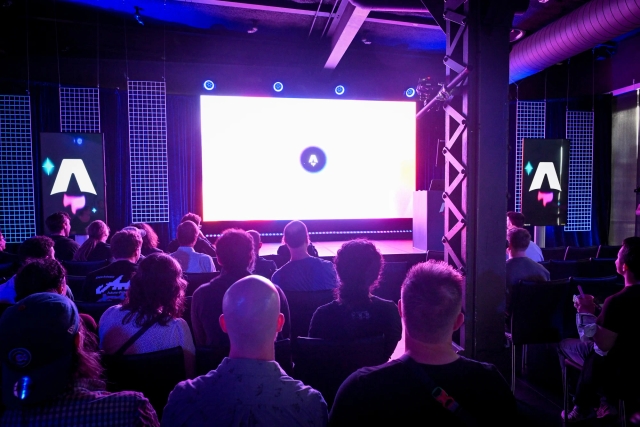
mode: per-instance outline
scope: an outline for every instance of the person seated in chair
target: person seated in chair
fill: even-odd
[[[221,267],[220,275],[207,284],[201,286],[193,293],[191,317],[194,340],[197,346],[208,346],[212,347],[229,345],[228,336],[219,327],[218,320],[222,312],[222,302],[225,293],[233,283],[251,274],[254,258],[253,239],[246,231],[239,229],[228,229],[223,232],[216,242],[218,261]],[[279,335],[279,339],[289,338],[289,308],[287,300],[282,290],[276,287],[280,297],[281,311],[284,315],[287,322]]]
[[[210,255],[198,253],[194,249],[194,245],[197,243],[200,232],[196,224],[191,221],[184,221],[177,227],[177,239],[180,246],[175,252],[171,253],[171,257],[177,260],[185,273],[207,273],[216,271],[214,263]]]
[[[596,317],[597,308],[592,295],[578,296],[575,301],[577,312],[581,313],[582,339],[564,339],[559,346],[561,362],[567,358],[582,366],[574,401],[574,407],[566,416],[568,422],[577,422],[594,417],[603,418],[618,412],[609,404],[606,398],[598,399],[598,391],[630,393],[635,397],[639,396],[637,385],[640,381],[640,370],[636,360],[637,346],[640,342],[640,331],[636,314],[636,310],[640,307],[640,237],[629,237],[624,240],[615,263],[617,271],[624,279],[624,288],[615,294],[606,298],[598,316]],[[566,417],[563,410],[562,417]]]
[[[383,257],[373,243],[363,239],[356,239],[343,244],[336,254],[335,263],[340,284],[336,292],[336,300],[317,309],[312,317],[308,336],[314,338],[320,338],[328,340],[353,340],[384,335],[385,343],[385,361],[390,357],[402,335],[402,326],[397,306],[394,302],[382,299],[372,295],[370,291],[377,285],[382,269]]]
[[[67,298],[51,292],[30,295],[5,311],[0,318],[0,361],[2,365],[2,402],[6,408],[0,408],[0,425],[7,427],[56,425],[69,427],[158,426],[159,422],[153,408],[144,396],[136,392],[108,393],[101,378],[103,370],[99,355],[85,346],[85,332],[75,304]]]
[[[514,228],[524,228],[525,224],[525,217],[521,212],[508,211],[507,214],[507,230]],[[544,257],[540,248],[537,244],[530,239],[530,242],[525,251],[525,255],[531,259],[536,262],[540,262],[544,261]]]
[[[399,310],[405,330],[405,353],[401,358],[376,367],[363,368],[350,375],[340,387],[330,413],[330,424],[334,426],[403,425],[465,426],[516,426],[516,401],[507,384],[495,366],[459,356],[451,346],[453,333],[463,324],[462,301],[464,278],[445,262],[428,261],[412,266],[402,286]]]
[[[252,237],[254,245],[254,256],[255,258],[253,274],[259,275],[264,277],[270,280],[277,267],[275,261],[266,259],[259,255],[260,248],[262,247],[262,243],[260,235],[256,230],[250,230],[246,232]]]
[[[69,215],[65,212],[60,211],[50,215],[45,219],[45,223],[50,232],[48,236],[54,241],[55,257],[60,261],[68,261],[73,260],[75,252],[79,249],[80,245],[72,239],[69,238],[71,228]]]
[[[200,229],[202,220],[200,216],[194,213],[186,213],[182,218],[180,222],[181,223],[188,221],[195,223],[199,230],[199,233],[197,241],[193,248],[194,248],[195,252],[206,254],[213,258],[216,257],[216,250],[209,240],[206,238]],[[176,251],[180,245],[177,239],[170,242],[167,248],[167,252],[172,253]]]
[[[171,393],[162,418],[162,426],[201,426],[208,425],[227,426],[250,425],[279,426],[324,426],[327,422],[327,405],[319,392],[288,376],[275,360],[274,340],[285,322],[284,316],[280,311],[279,292],[269,280],[257,275],[252,275],[236,281],[225,293],[222,303],[222,313],[219,318],[219,327],[229,336],[230,353],[215,370],[194,379],[179,383]]]
[[[110,260],[112,256],[110,246],[106,241],[110,232],[109,227],[102,220],[97,220],[90,223],[86,230],[87,230],[88,238],[74,254],[73,261],[89,262],[106,260]]]

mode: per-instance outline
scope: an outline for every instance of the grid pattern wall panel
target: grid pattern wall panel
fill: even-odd
[[[515,176],[515,212],[521,212],[522,195],[523,147],[523,138],[532,138],[541,139],[545,138],[545,131],[546,103],[543,101],[517,101],[516,130],[516,155]]]
[[[0,95],[0,226],[5,239],[10,243],[20,243],[36,234],[32,149],[30,96]]]
[[[591,231],[592,185],[593,157],[593,142],[594,120],[593,112],[567,111],[566,116],[566,138],[570,140],[569,174],[568,209],[567,223],[564,228],[565,231]]]
[[[61,87],[59,96],[60,100],[60,132],[76,132],[97,133],[101,133],[100,118],[99,88],[73,88]]]
[[[169,221],[168,168],[167,153],[166,100],[164,82],[144,81],[128,81],[129,128],[132,222],[149,222],[153,223]]]

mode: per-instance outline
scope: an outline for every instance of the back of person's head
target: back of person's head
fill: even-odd
[[[217,261],[225,270],[234,271],[250,270],[253,266],[255,258],[253,247],[253,239],[246,231],[239,229],[226,229],[216,241],[216,249]]]
[[[102,372],[98,354],[86,350],[84,346],[84,331],[75,304],[65,296],[48,292],[30,295],[7,309],[0,318],[0,360],[3,366],[2,385],[2,396],[4,404],[10,408],[23,408],[36,406],[55,398],[75,379],[98,379]]]
[[[4,251],[6,248],[6,241],[3,234],[2,235],[2,231],[0,228],[0,251]]]
[[[138,256],[142,243],[142,238],[137,231],[129,230],[121,230],[113,235],[111,239],[111,250],[112,256],[116,259],[124,259]]]
[[[101,220],[95,220],[88,225],[86,230],[90,240],[91,239],[100,241],[104,237],[108,237],[110,230],[106,223]]]
[[[433,344],[446,342],[451,340],[454,322],[461,311],[463,288],[463,278],[460,273],[447,264],[441,261],[427,261],[413,266],[408,272],[401,289],[401,307],[406,333],[415,340]]]
[[[70,222],[70,216],[65,212],[60,211],[50,215],[45,219],[45,223],[47,227],[51,233],[59,233],[64,230],[66,223]]]
[[[74,261],[87,261],[99,242],[101,242],[108,237],[110,231],[108,226],[102,220],[95,220],[88,225],[87,230],[89,238],[83,242],[79,249],[74,253],[73,258]]]
[[[186,214],[182,217],[180,222],[182,223],[186,221],[190,221],[194,223],[198,226],[200,225],[202,220],[200,216],[194,213],[190,213],[192,212]]]
[[[529,232],[525,229],[521,228],[512,228],[507,231],[507,239],[510,248],[519,251],[526,251],[529,245],[531,240],[531,236]]]
[[[178,225],[177,230],[177,239],[180,246],[190,247],[194,246],[198,239],[199,233],[198,225],[191,221],[184,221]]]
[[[182,276],[182,270],[178,262],[168,254],[160,253],[148,256],[139,263],[136,273],[131,279],[130,284],[123,307],[131,312],[124,317],[123,324],[134,320],[137,326],[142,326],[153,320],[159,315],[158,320],[159,324],[166,325],[169,321],[181,316],[185,307],[185,291],[187,283]]]
[[[357,239],[344,243],[337,253],[335,260],[336,269],[340,282],[339,286],[336,292],[339,301],[347,304],[351,303],[364,302],[368,300],[370,291],[376,286],[382,269],[383,259],[381,254],[373,243],[364,239]]]
[[[18,255],[22,261],[29,259],[39,259],[53,257],[54,255],[53,251],[54,245],[54,241],[50,238],[46,236],[34,236],[24,241],[18,248]]]
[[[283,243],[292,248],[299,248],[302,246],[307,246],[309,242],[308,230],[306,226],[303,222],[299,221],[292,221],[285,226],[283,236]]]
[[[260,276],[252,275],[236,281],[225,293],[222,306],[224,322],[232,347],[248,350],[258,350],[266,346],[273,346],[277,333],[281,329],[284,319],[280,314],[280,301],[278,292],[272,282]]]
[[[620,252],[620,260],[629,270],[633,275],[634,279],[640,279],[640,237],[629,237],[624,239]]]
[[[55,259],[35,259],[20,268],[16,274],[15,281],[16,302],[32,294],[44,292],[54,292],[59,294],[63,294],[65,287],[65,280],[66,272],[63,266]]]
[[[512,225],[513,226],[519,228],[523,228],[525,224],[525,216],[521,213],[512,211],[508,211],[510,212],[507,212],[507,217]]]
[[[261,246],[261,238],[259,233],[255,230],[248,230],[247,233],[252,237],[253,241],[254,253],[258,253]]]
[[[136,228],[145,232],[145,234],[143,237],[143,242],[142,249],[156,249],[159,244],[159,239],[157,234],[153,228],[149,224],[145,223],[135,223],[131,225]]]

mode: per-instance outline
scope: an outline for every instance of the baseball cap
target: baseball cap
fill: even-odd
[[[69,298],[53,293],[34,293],[6,309],[0,319],[0,361],[2,365],[2,394],[3,402],[7,407],[12,408],[35,404],[54,398],[68,386],[71,375],[72,361],[75,350],[74,339],[79,330],[79,316],[76,306]]]

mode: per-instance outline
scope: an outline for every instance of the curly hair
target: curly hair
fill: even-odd
[[[16,302],[32,294],[37,293],[52,291],[60,292],[65,282],[66,271],[62,265],[56,259],[35,259],[21,267],[16,274],[15,279]]]
[[[51,254],[51,250],[54,246],[54,241],[50,238],[46,236],[34,236],[24,241],[18,248],[18,255],[22,263],[29,259],[37,259],[46,258]]]
[[[153,228],[149,224],[145,223],[135,223],[131,226],[143,230],[147,233],[142,239],[143,240],[142,247],[143,253],[149,250],[153,250],[157,248],[159,244],[159,239],[157,234]]]
[[[344,243],[338,251],[334,261],[340,282],[339,286],[336,290],[336,297],[339,302],[350,305],[368,302],[370,297],[370,291],[376,287],[382,270],[383,260],[382,256],[374,244],[366,239],[356,239],[351,241]]]
[[[70,217],[68,213],[61,211],[50,215],[45,219],[45,223],[47,227],[51,233],[58,233],[63,230],[65,226],[65,222],[70,222]]]
[[[223,270],[230,271],[237,271],[246,269],[252,271],[255,260],[255,256],[253,248],[253,238],[246,231],[239,229],[226,229],[218,238],[216,242],[216,247],[217,259]]]
[[[86,229],[89,237],[80,247],[73,256],[73,261],[87,261],[90,254],[96,247],[99,242],[101,242],[103,237],[109,235],[110,229],[102,220],[96,220],[91,222]]]
[[[122,307],[130,312],[122,319],[124,324],[134,321],[136,326],[141,327],[154,320],[159,313],[158,323],[165,326],[170,321],[181,316],[185,307],[185,291],[187,283],[183,278],[181,268],[178,262],[168,254],[159,253],[150,255],[141,261],[135,274],[130,281],[130,286],[125,300]]]

